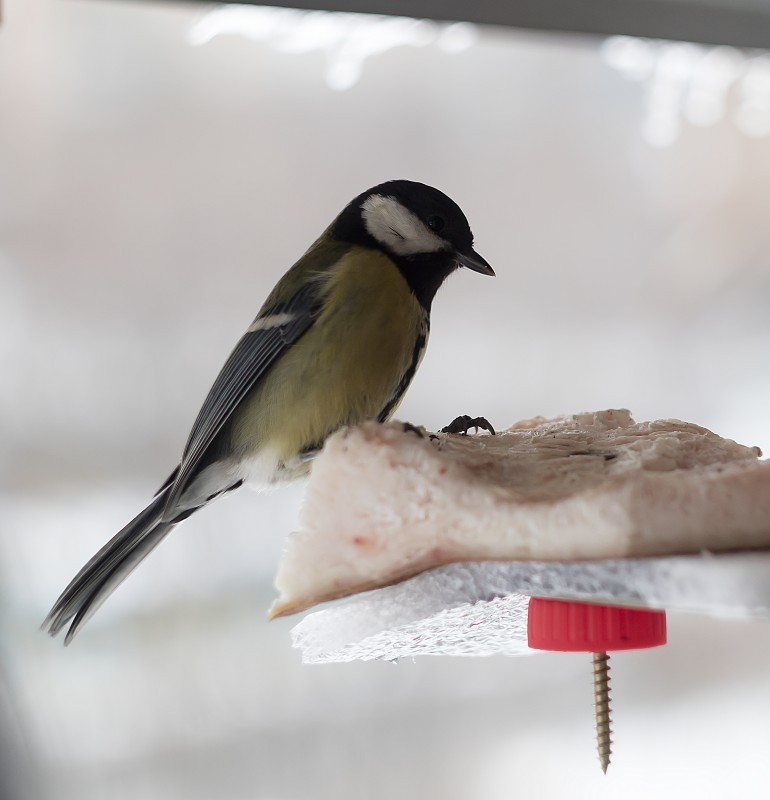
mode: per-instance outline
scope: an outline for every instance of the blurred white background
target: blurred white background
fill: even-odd
[[[265,622],[283,537],[292,530],[303,489],[226,498],[190,520],[123,586],[67,651],[37,631],[58,593],[87,558],[145,504],[173,467],[199,404],[224,359],[276,280],[353,195],[383,180],[402,176],[436,185],[462,205],[497,279],[456,273],[434,304],[431,348],[398,417],[436,429],[461,413],[484,414],[499,428],[525,417],[629,406],[637,419],[680,417],[770,452],[770,122],[770,81],[765,54],[484,29],[408,28],[411,44],[393,48],[377,36],[364,50],[386,50],[360,64],[327,40],[299,46],[281,35],[201,35],[202,6],[80,0],[5,0],[0,40],[0,703],[3,797],[31,800],[310,800],[409,797],[475,800],[512,798],[767,797],[770,792],[770,681],[767,677],[768,624],[673,616],[667,648],[614,657],[616,753],[606,779],[594,757],[590,657],[577,655],[304,666],[288,641],[292,620]]]

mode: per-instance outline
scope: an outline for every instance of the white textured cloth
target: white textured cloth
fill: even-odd
[[[292,631],[294,646],[301,650],[304,662],[315,663],[379,659],[391,660],[424,655],[480,656],[496,654],[519,655],[533,652],[527,646],[526,625],[529,596],[558,597],[620,605],[642,606],[741,618],[770,616],[770,551],[581,562],[491,562],[456,564],[430,570],[396,585],[346,598],[330,607],[307,615]]]

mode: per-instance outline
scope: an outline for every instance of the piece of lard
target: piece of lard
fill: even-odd
[[[760,461],[758,448],[746,447],[693,424],[674,420],[635,423],[626,409],[520,422],[500,434],[417,436],[398,423],[368,423],[333,435],[315,462],[300,519],[301,529],[289,537],[275,583],[280,595],[270,612],[272,616],[289,614],[328,600],[394,583],[432,568],[454,562],[605,559],[769,547],[770,543],[770,461]]]

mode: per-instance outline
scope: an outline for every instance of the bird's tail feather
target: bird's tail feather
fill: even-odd
[[[78,631],[106,599],[146,556],[161,542],[174,526],[175,522],[161,521],[167,492],[163,491],[143,510],[90,559],[73,579],[58,599],[43,623],[42,629],[54,637],[73,619],[64,641],[65,645],[69,643]]]

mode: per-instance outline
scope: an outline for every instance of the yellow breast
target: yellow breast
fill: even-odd
[[[325,278],[326,299],[321,314],[309,331],[282,356],[249,398],[235,423],[237,440],[254,442],[256,447],[268,447],[285,460],[322,441],[337,428],[377,417],[393,396],[414,361],[416,344],[420,336],[427,338],[427,313],[415,298],[397,267],[383,253],[353,248]]]

